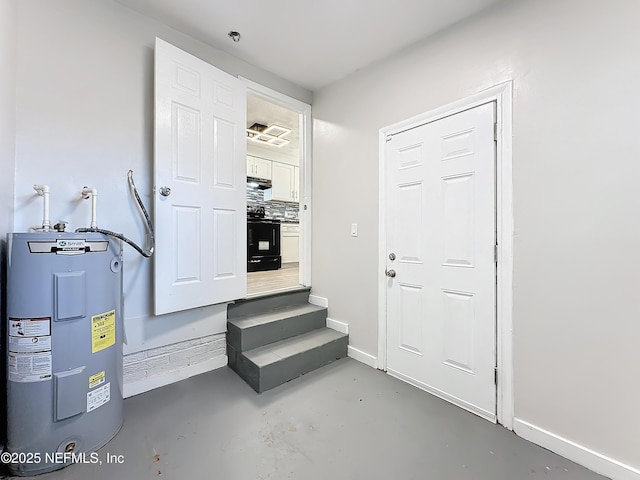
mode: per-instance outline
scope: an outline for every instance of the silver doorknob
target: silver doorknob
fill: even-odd
[[[396,275],[395,269],[394,271],[393,269],[389,270],[385,269],[385,274],[387,277],[394,278]]]
[[[171,188],[169,187],[161,187],[159,191],[161,196],[167,197],[168,196],[171,194]]]

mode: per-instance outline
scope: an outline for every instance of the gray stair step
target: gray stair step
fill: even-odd
[[[235,371],[255,390],[259,393],[263,392],[332,362],[347,355],[348,335],[326,328],[320,329],[244,352],[238,352],[232,347],[228,347],[229,366]]]
[[[237,300],[233,303],[228,305],[227,314],[228,319],[247,316],[248,315],[256,314],[288,306],[305,304],[308,303],[310,287],[301,287],[300,289],[292,291],[280,292],[253,298]]]
[[[228,319],[227,325],[227,343],[240,352],[249,350],[317,329],[325,327],[327,314],[326,308],[306,303],[306,304],[283,307],[263,313]]]

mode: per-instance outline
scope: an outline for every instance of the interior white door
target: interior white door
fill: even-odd
[[[156,243],[155,266],[155,314],[161,314],[229,301],[246,296],[246,142],[245,138],[246,112],[246,89],[240,80],[161,40],[156,38],[155,61],[155,219]]]
[[[387,369],[389,373],[492,421],[496,421],[496,394],[495,375],[496,277],[495,254],[496,231],[494,126],[495,122],[495,103],[490,103],[393,135],[385,145],[386,199],[387,284]]]

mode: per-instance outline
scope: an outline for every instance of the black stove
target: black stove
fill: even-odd
[[[274,270],[281,268],[280,220],[265,218],[265,211],[264,207],[247,207],[247,272]]]

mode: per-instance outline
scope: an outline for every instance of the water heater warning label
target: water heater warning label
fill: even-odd
[[[50,351],[48,352],[24,354],[9,352],[8,359],[8,373],[9,381],[18,382],[35,382],[48,380],[52,378],[52,356]]]
[[[21,383],[45,381],[52,379],[52,355],[50,318],[9,318],[8,327],[8,380]]]
[[[89,377],[89,388],[93,388],[105,382],[105,371],[102,371],[98,373]]]
[[[115,310],[111,310],[111,311],[92,316],[92,353],[95,353],[105,349],[115,344]]]
[[[33,337],[17,337],[9,336],[9,351],[16,353],[46,352],[51,350],[51,336]]]
[[[43,318],[9,318],[8,333],[9,336],[20,337],[38,337],[50,335],[51,331],[50,325],[51,320],[48,316]]]
[[[87,413],[92,411],[109,402],[110,400],[110,382],[103,386],[87,393],[87,407],[86,409]]]

